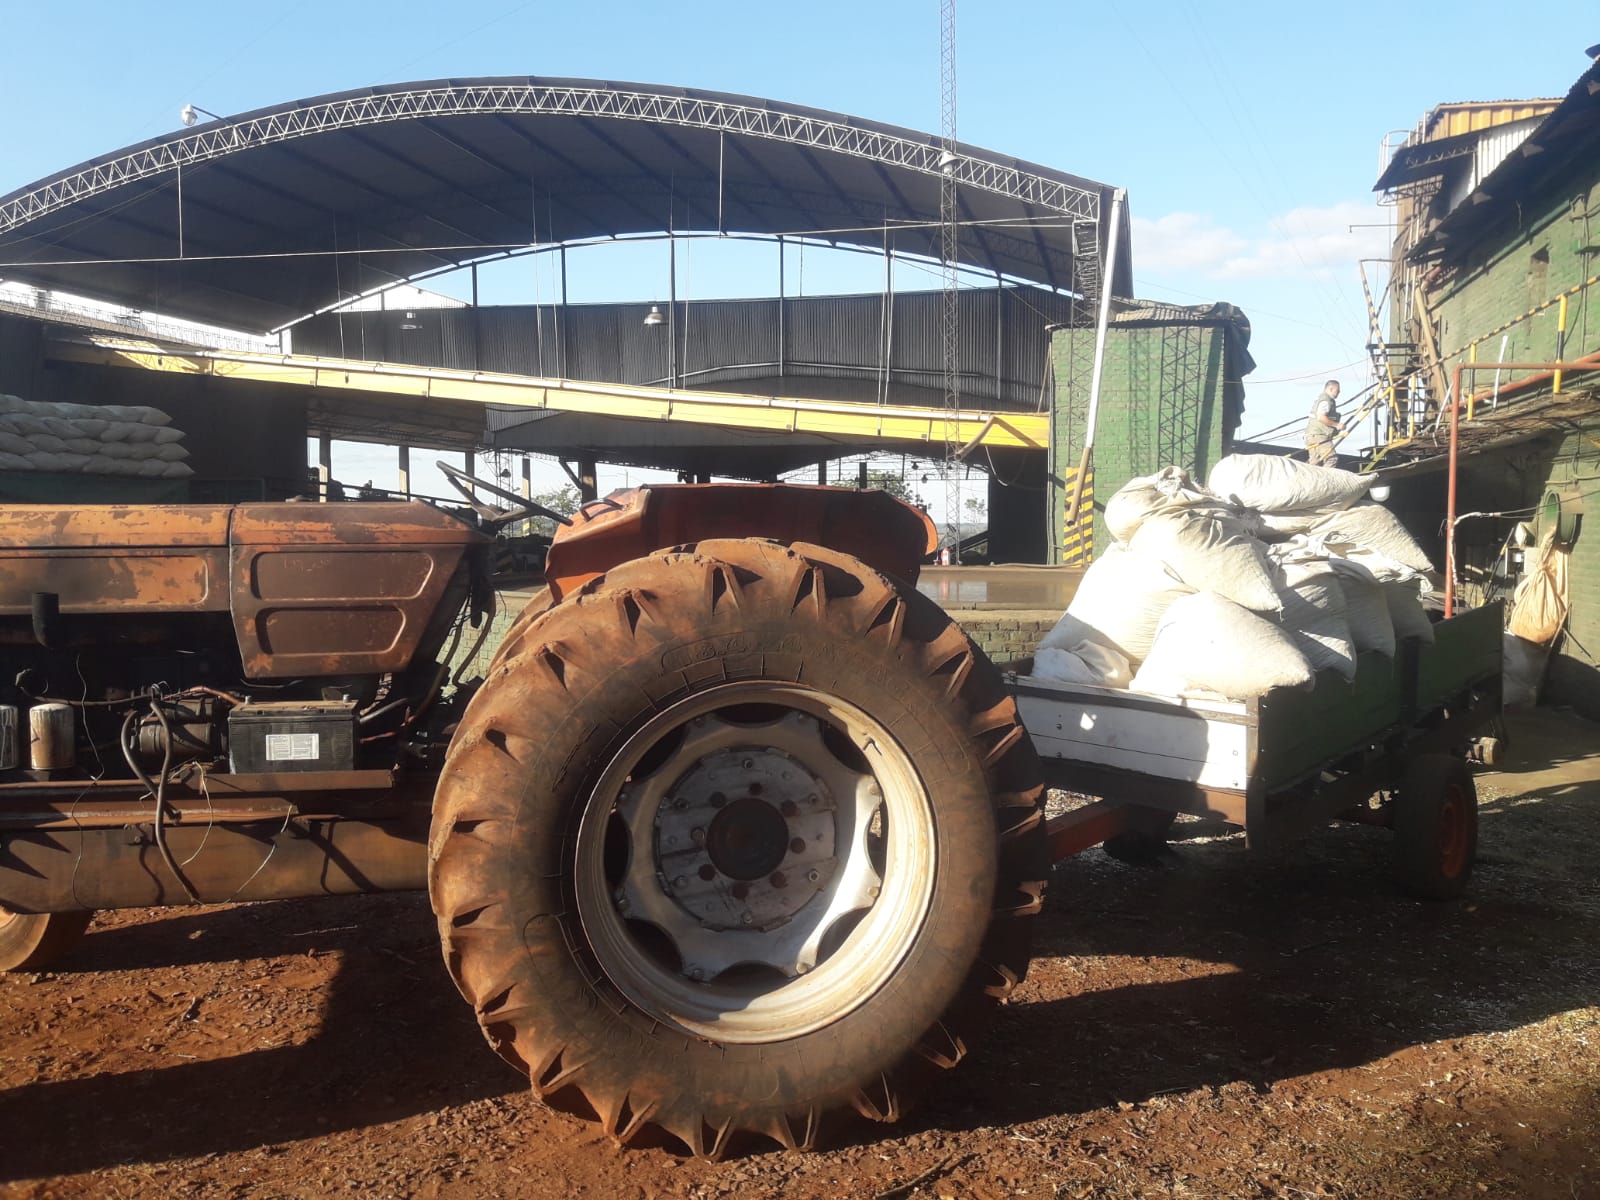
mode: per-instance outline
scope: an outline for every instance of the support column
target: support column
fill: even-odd
[[[463,468],[469,479],[475,478],[475,470],[474,463],[475,455],[472,450],[467,450],[463,452]],[[469,491],[474,498],[476,497],[475,487],[472,487],[469,483]]]
[[[867,460],[862,460],[858,465],[858,474],[857,485],[858,489],[866,490],[869,486],[869,470]]]
[[[319,436],[318,447],[318,465],[319,499],[326,501],[329,497],[329,491],[332,478],[331,453],[331,435],[324,434]]]
[[[524,454],[521,458],[521,478],[520,493],[524,499],[530,499],[532,495],[531,488],[531,456]]]
[[[785,373],[786,341],[785,280],[785,265],[786,251],[783,235],[778,235],[779,261],[777,309],[777,375],[781,378]]]
[[[473,345],[473,367],[475,371],[483,371],[482,353],[481,312],[479,305],[479,281],[478,266],[475,262],[470,268],[472,314],[471,312]]]
[[[578,479],[581,502],[587,503],[597,499],[597,464],[596,459],[592,458],[580,458],[578,462]]]
[[[817,482],[819,486],[825,486],[828,481],[828,461],[824,459],[818,462],[817,467]]]
[[[398,482],[401,493],[409,498],[412,492],[411,481],[410,447],[403,444],[398,447]]]

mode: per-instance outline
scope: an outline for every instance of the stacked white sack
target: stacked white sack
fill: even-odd
[[[148,406],[100,406],[29,401],[0,393],[0,469],[80,473],[172,479],[190,477],[194,471],[184,462],[189,452],[179,444],[185,434],[171,427],[168,414]]]
[[[1210,491],[1196,486],[1180,467],[1130,481],[1106,503],[1106,523],[1118,541],[1090,567],[1068,612],[1041,642],[1033,670],[1041,677],[1172,694],[1220,694],[1241,700],[1292,681],[1308,682],[1316,670],[1329,669],[1351,679],[1359,651],[1394,655],[1397,637],[1432,639],[1432,627],[1417,598],[1432,568],[1426,556],[1387,509],[1362,499],[1372,482],[1368,477],[1271,456],[1234,455],[1217,464]],[[1178,657],[1170,633],[1155,656],[1156,632],[1179,598],[1202,594],[1260,614],[1284,635],[1258,663],[1244,652],[1225,671],[1197,650],[1195,663]],[[1201,614],[1210,613],[1233,631],[1259,640],[1261,633],[1226,606],[1190,604],[1179,610],[1176,627],[1193,634]],[[1303,669],[1290,667],[1284,645],[1302,662]]]
[[[1132,681],[1132,689],[1156,694],[1243,699],[1276,688],[1309,686],[1313,681],[1312,669],[1287,632],[1268,619],[1212,592],[1199,593],[1176,600],[1164,614],[1149,654]]]
[[[1143,660],[1154,640],[1159,622],[1172,601],[1193,592],[1162,564],[1118,543],[1096,558],[1085,573],[1067,610],[1040,642],[1033,672],[1041,677],[1113,687],[1127,687],[1133,666]]]

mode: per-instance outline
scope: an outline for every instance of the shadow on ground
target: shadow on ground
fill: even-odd
[[[1124,868],[1096,850],[1058,866],[1036,940],[1035,974],[1019,1001],[1004,1007],[986,1043],[909,1126],[955,1130],[997,1126],[1235,1082],[1262,1089],[1283,1078],[1361,1065],[1418,1043],[1512,1028],[1600,1000],[1595,930],[1600,914],[1590,848],[1600,839],[1600,789],[1581,752],[1600,746],[1593,725],[1548,747],[1576,769],[1557,779],[1535,763],[1494,779],[1508,793],[1526,781],[1531,790],[1491,804],[1483,814],[1479,873],[1466,900],[1434,905],[1405,898],[1388,879],[1386,833],[1368,828],[1332,827],[1270,858],[1247,853],[1238,838],[1183,840],[1177,870]],[[396,896],[281,903],[175,915],[90,934],[70,968],[79,972],[118,972],[294,954],[343,952],[318,1031],[309,1041],[204,1061],[25,1085],[0,1093],[0,1129],[17,1132],[0,1161],[0,1178],[13,1180],[248,1149],[374,1125],[524,1088],[489,1051],[442,967],[424,897]],[[107,1124],[104,1113],[140,1112],[138,1126]],[[858,1125],[849,1139],[870,1142],[883,1131]],[[1522,740],[1524,758],[1538,748],[1539,734]]]

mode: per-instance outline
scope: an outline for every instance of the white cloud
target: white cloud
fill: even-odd
[[[1353,272],[1356,259],[1387,256],[1391,236],[1384,227],[1372,228],[1383,220],[1384,212],[1366,201],[1343,201],[1327,207],[1301,206],[1266,221],[1263,227],[1243,232],[1217,225],[1207,213],[1176,212],[1152,219],[1133,217],[1134,258],[1140,273],[1188,272],[1220,280],[1299,276],[1328,269]]]

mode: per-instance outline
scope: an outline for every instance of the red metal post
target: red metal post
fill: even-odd
[[[1458,452],[1459,402],[1463,364],[1457,364],[1453,373],[1450,400],[1450,433],[1448,467],[1446,545],[1444,614],[1447,619],[1454,615],[1454,603],[1456,568],[1455,556],[1456,534]]]

